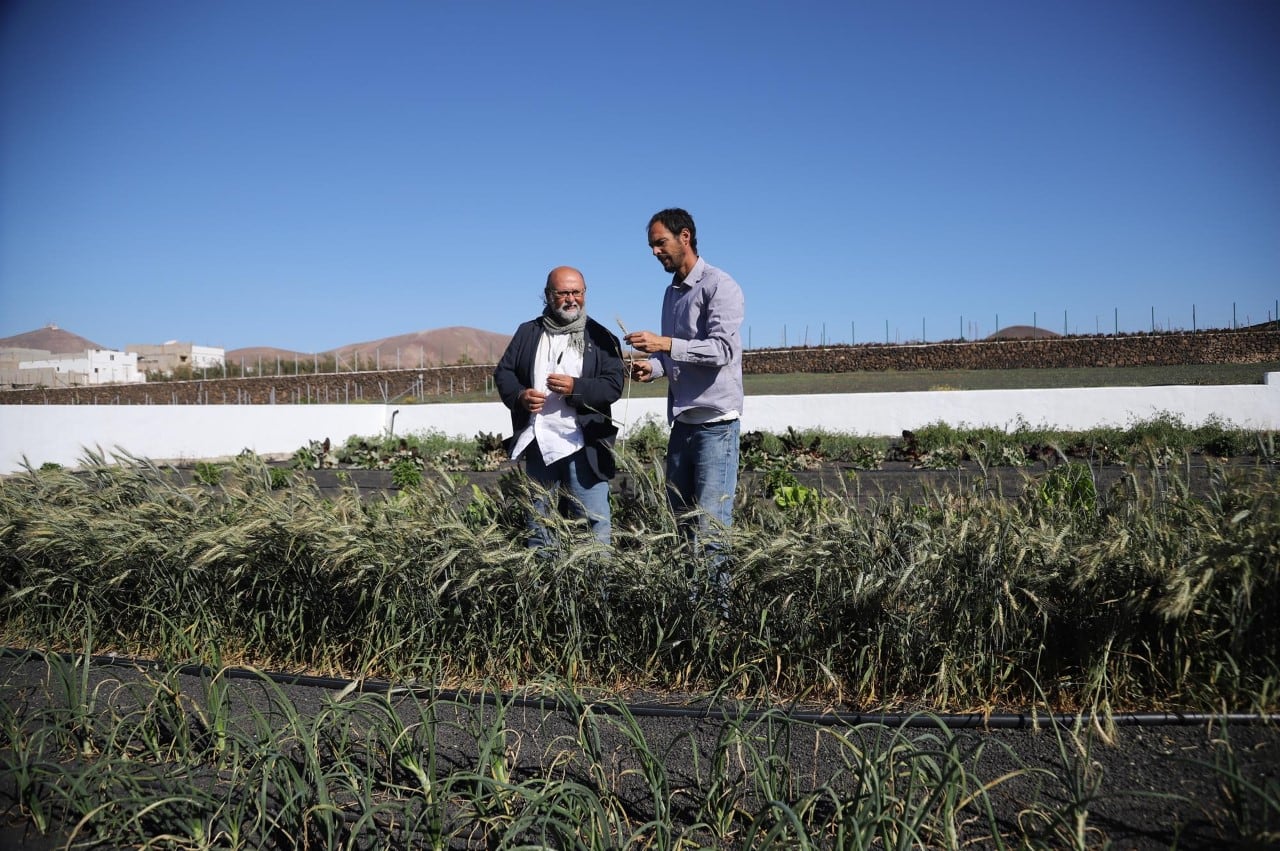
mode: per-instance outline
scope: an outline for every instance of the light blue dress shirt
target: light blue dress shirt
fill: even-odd
[[[668,378],[668,421],[683,417],[685,421],[700,422],[741,416],[743,405],[741,326],[745,315],[745,300],[741,289],[729,274],[699,258],[687,277],[673,282],[664,295],[660,333],[672,339],[671,352],[658,354],[651,358],[655,378],[664,375]]]

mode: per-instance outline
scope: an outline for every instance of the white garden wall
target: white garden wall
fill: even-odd
[[[163,405],[141,406],[85,405],[0,405],[0,474],[19,470],[25,458],[35,465],[51,461],[70,466],[83,458],[85,447],[110,453],[117,448],[154,460],[186,460],[232,456],[247,448],[262,455],[288,454],[312,441],[327,438],[339,444],[351,435],[404,434],[434,429],[451,436],[471,437],[478,432],[510,434],[509,413],[499,402],[466,404],[382,405]],[[781,432],[788,428],[820,428],[870,436],[891,436],[938,421],[958,426],[1014,428],[1020,422],[1065,430],[1083,430],[1106,425],[1123,426],[1167,412],[1194,426],[1211,417],[1248,429],[1280,430],[1280,373],[1269,373],[1265,385],[1192,386],[917,392],[747,397],[742,429]],[[651,417],[665,422],[665,399],[623,399],[613,409],[625,429]]]

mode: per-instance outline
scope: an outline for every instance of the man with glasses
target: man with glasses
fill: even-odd
[[[611,541],[609,483],[616,471],[612,448],[617,431],[611,417],[611,406],[622,394],[625,377],[619,340],[603,326],[588,317],[585,310],[586,283],[579,270],[563,265],[552,270],[547,277],[542,315],[519,326],[494,371],[495,383],[503,403],[511,410],[513,434],[507,445],[513,459],[524,458],[526,474],[546,491],[534,500],[534,512],[528,520],[530,547],[549,548],[549,532],[541,520],[554,506],[567,517],[585,518],[596,539],[607,546]]]
[[[668,380],[668,419],[671,424],[666,463],[668,498],[685,537],[707,556],[709,571],[705,578],[722,609],[727,605],[728,580],[724,532],[731,524],[738,469],[740,422],[743,406],[741,326],[745,311],[743,291],[729,274],[705,262],[698,254],[696,228],[690,213],[674,207],[657,212],[648,223],[648,245],[671,279],[664,295],[660,335],[649,331],[627,333],[624,341],[650,358],[632,361],[631,378],[645,383],[665,375]]]

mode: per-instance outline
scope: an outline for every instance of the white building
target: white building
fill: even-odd
[[[46,387],[50,388],[145,382],[145,376],[138,371],[138,355],[114,350],[90,349],[82,353],[56,354],[38,350],[23,350],[17,357],[0,360],[0,384],[15,387]]]
[[[131,344],[126,346],[126,350],[137,355],[139,367],[143,372],[173,373],[183,367],[188,367],[193,371],[205,369],[221,370],[225,362],[225,350],[217,347],[200,346],[176,341],[169,341],[160,345],[144,344]]]

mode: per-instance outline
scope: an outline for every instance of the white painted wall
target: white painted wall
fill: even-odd
[[[1266,385],[1073,388],[1042,390],[935,391],[833,395],[748,397],[742,429],[781,432],[789,426],[818,427],[864,435],[898,436],[902,431],[942,421],[953,426],[987,426],[1013,430],[1021,420],[1034,427],[1042,426],[1062,430],[1085,430],[1101,426],[1124,426],[1168,411],[1190,425],[1199,425],[1213,416],[1239,427],[1260,430],[1280,430],[1280,373],[1270,373]]]
[[[0,474],[20,470],[24,457],[36,466],[49,461],[71,466],[83,458],[86,448],[108,453],[120,448],[135,456],[161,460],[186,460],[232,456],[247,448],[261,454],[291,453],[314,439],[321,440],[327,436],[339,443],[352,434],[376,435],[385,427],[383,406],[351,405],[312,406],[296,405],[221,405],[199,406],[175,405],[4,405],[0,407]]]
[[[137,354],[112,350],[90,349],[78,354],[52,354],[47,357],[23,360],[18,363],[20,380],[23,373],[37,373],[43,370],[51,370],[56,374],[66,374],[70,380],[57,386],[88,385],[99,385],[117,383],[142,383],[146,378],[137,369]]]
[[[191,345],[191,364],[194,369],[211,368],[221,368],[225,362],[225,349],[218,347]]]
[[[465,404],[385,405],[163,405],[141,406],[89,405],[0,405],[0,474],[19,470],[25,456],[34,466],[49,461],[71,466],[83,457],[85,447],[109,453],[118,447],[134,455],[159,460],[184,460],[232,456],[247,448],[262,455],[289,454],[311,441],[329,438],[337,445],[352,435],[372,436],[390,430],[400,435],[431,430],[469,438],[480,432],[510,434],[509,412],[498,402]],[[1027,390],[947,391],[747,397],[743,431],[818,428],[870,436],[892,436],[939,421],[955,426],[1015,428],[1021,420],[1032,426],[1081,431],[1100,426],[1124,426],[1166,412],[1193,426],[1213,417],[1242,428],[1280,431],[1280,373],[1269,373],[1265,385],[1185,386]],[[613,408],[624,431],[651,417],[665,424],[665,399],[622,399]]]

